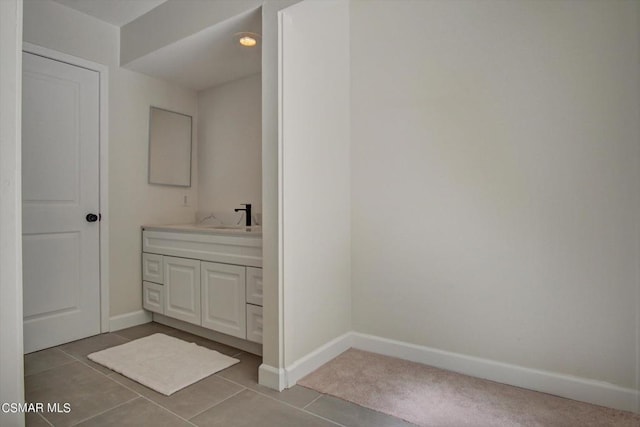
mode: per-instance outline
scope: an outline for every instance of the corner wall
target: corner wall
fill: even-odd
[[[197,204],[197,185],[187,188],[151,185],[147,183],[148,123],[150,105],[156,106],[194,116],[194,125],[192,183],[196,184],[197,168],[195,161],[197,157],[197,100],[196,93],[141,74],[124,69],[119,67],[119,28],[49,0],[24,2],[24,41],[106,65],[109,69],[109,184],[110,306],[110,317],[139,313],[142,309],[141,288],[141,241],[140,226],[145,224],[164,223],[186,223],[194,221]],[[182,206],[185,194],[188,198],[188,206]]]
[[[275,389],[282,389],[284,385],[283,371],[284,367],[283,308],[283,296],[280,245],[279,241],[280,231],[279,216],[280,212],[279,201],[280,190],[278,180],[280,162],[278,145],[279,141],[279,100],[280,84],[278,74],[279,65],[278,54],[278,11],[300,1],[301,0],[264,0],[262,7],[262,148],[263,256],[263,363],[259,372],[259,383]]]
[[[609,383],[627,389],[638,390],[639,241],[640,125],[639,2],[629,1],[595,2],[567,1],[395,2],[353,0],[351,9],[352,143],[352,277],[353,325],[356,332],[519,366]]]
[[[0,403],[24,403],[23,356],[22,264],[21,211],[21,134],[22,24],[23,4],[22,0],[1,0],[0,5],[0,187],[0,379]],[[25,421],[23,413],[1,413],[3,424],[14,426],[23,426]]]
[[[281,12],[280,65],[280,116],[279,215],[281,260],[283,287],[284,345],[285,365],[290,374],[289,383],[295,383],[295,367],[301,365],[314,352],[351,330],[351,288],[350,151],[349,3],[343,0],[301,2]]]

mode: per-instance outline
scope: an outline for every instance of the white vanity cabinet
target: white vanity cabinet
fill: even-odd
[[[143,227],[142,277],[143,281],[143,306],[146,310],[232,336],[258,343],[262,343],[262,243],[260,233],[205,233],[189,229],[184,231],[176,226],[162,227]]]

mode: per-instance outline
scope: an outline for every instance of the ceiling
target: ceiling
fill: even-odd
[[[184,87],[199,91],[261,72],[261,42],[258,37],[258,46],[249,48],[240,45],[236,34],[246,32],[261,34],[262,17],[260,7],[209,27],[195,34],[164,47],[126,64],[126,68],[169,81]]]
[[[121,27],[168,0],[53,0],[59,3],[101,20]]]
[[[249,32],[261,35],[262,25],[261,7],[226,20],[125,64],[125,68],[168,81],[183,87],[199,91],[261,72],[261,41],[258,37],[258,46],[251,48],[243,47],[238,42],[237,33]],[[59,3],[120,27],[134,20],[168,0],[53,0]]]

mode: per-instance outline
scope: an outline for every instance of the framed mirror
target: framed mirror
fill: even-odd
[[[191,186],[192,129],[192,117],[187,115],[151,106],[149,120],[149,148],[148,183],[155,184],[187,187]]]

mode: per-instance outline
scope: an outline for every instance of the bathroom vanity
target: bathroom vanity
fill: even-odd
[[[262,344],[262,235],[260,227],[241,227],[185,225],[143,226],[142,231],[142,270],[143,308],[154,313],[154,320],[209,337],[228,344],[245,349],[243,341],[255,344]],[[201,332],[213,331],[220,334],[212,337]],[[231,341],[224,339],[227,335],[235,338]],[[196,330],[187,326],[196,324]]]

